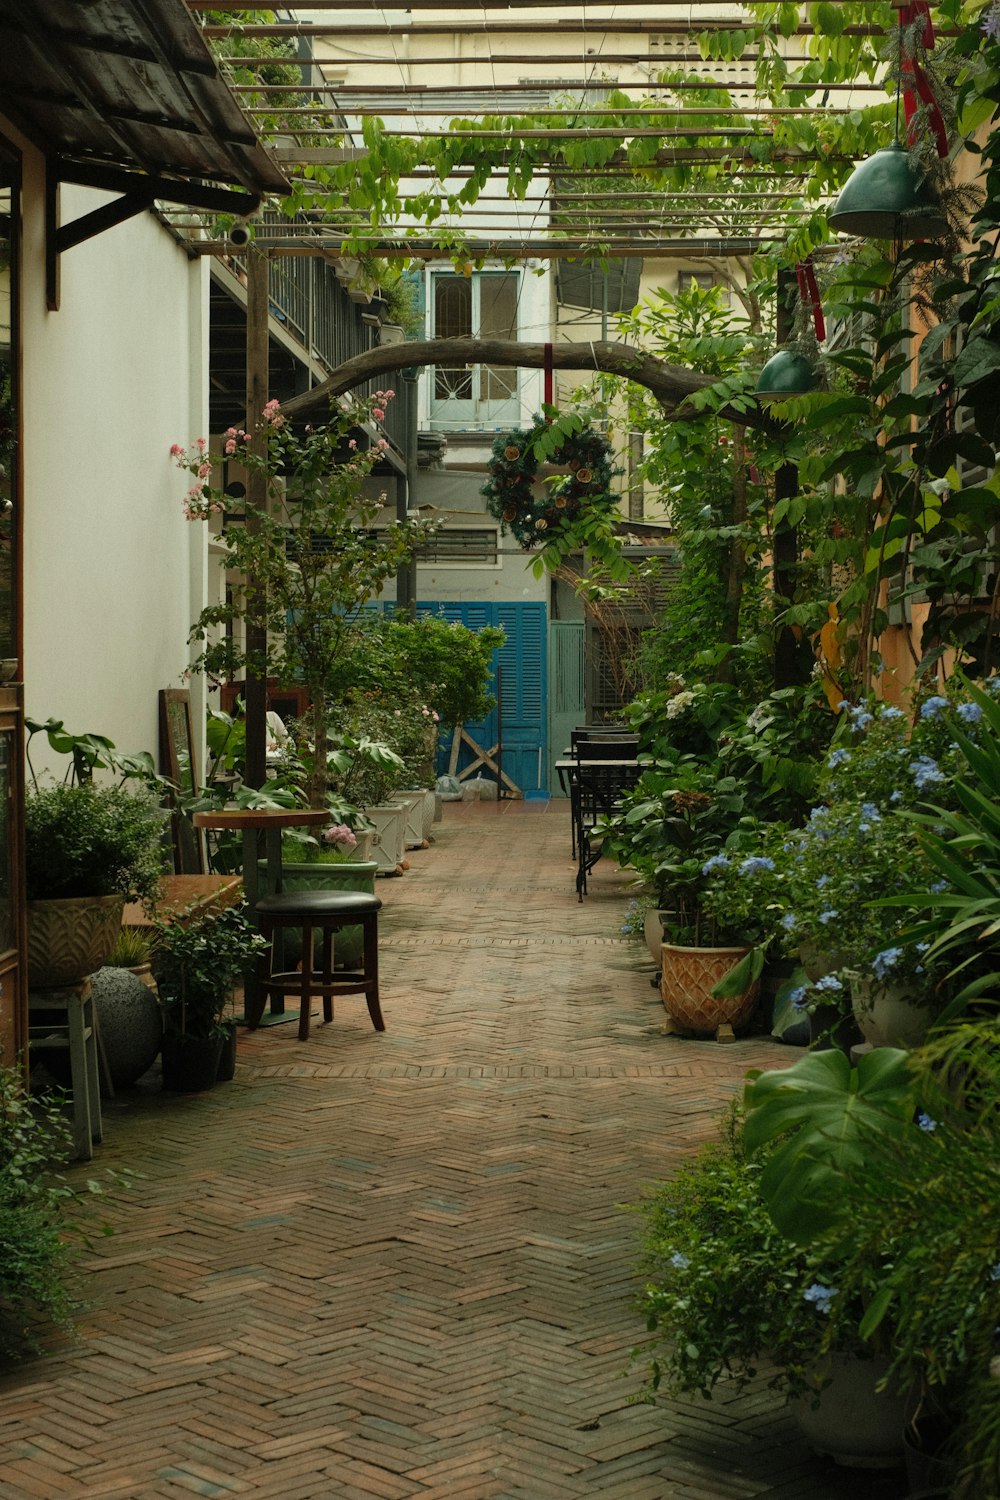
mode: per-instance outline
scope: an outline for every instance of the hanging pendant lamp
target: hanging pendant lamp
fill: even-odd
[[[894,240],[937,237],[947,230],[947,222],[935,194],[905,148],[897,141],[890,146],[879,150],[856,167],[828,214],[828,221],[832,229],[866,238]]]
[[[807,394],[818,387],[817,371],[811,361],[804,356],[789,349],[780,349],[762,366],[755,388],[756,396],[766,400],[779,400]]]

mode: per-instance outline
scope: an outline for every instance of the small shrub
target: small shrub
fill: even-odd
[[[37,1351],[47,1328],[71,1330],[76,1303],[71,1287],[74,1256],[85,1240],[78,1226],[66,1221],[66,1208],[79,1196],[54,1169],[69,1156],[70,1136],[59,1093],[28,1099],[16,1070],[0,1068],[0,1360],[14,1360]],[[90,1182],[87,1188],[99,1192],[98,1184]]]

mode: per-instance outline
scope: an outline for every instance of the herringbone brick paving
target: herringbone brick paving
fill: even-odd
[[[790,1063],[796,1054],[762,1037],[724,1046],[666,1036],[645,950],[619,937],[628,877],[598,864],[586,902],[576,902],[565,803],[447,804],[432,849],[414,852],[405,877],[380,881],[384,1035],[372,1032],[362,998],[340,1001],[335,1021],[299,1044],[291,1025],[241,1035],[237,1080],[196,1098],[164,1096],[153,1077],[108,1105],[105,1141],[93,1166],[125,1167],[136,1175],[127,1189],[112,1184],[97,1206],[114,1235],[95,1240],[85,1266],[88,1302],[76,1342],[55,1341],[46,1356],[0,1377],[0,1500],[189,1500],[190,1495],[289,1500],[793,1500],[898,1500],[906,1485],[837,1471],[809,1454],[771,1393],[635,1405],[641,1377],[629,1353],[645,1336],[634,1309],[637,1218],[626,1206],[708,1136],[749,1065]]]

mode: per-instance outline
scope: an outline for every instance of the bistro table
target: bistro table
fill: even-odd
[[[281,838],[284,829],[292,827],[315,827],[329,823],[330,815],[326,809],[300,808],[261,808],[195,812],[191,818],[196,827],[220,831],[238,831],[242,833],[243,888],[248,905],[254,910],[260,894],[280,892],[282,861]],[[283,997],[272,997],[270,1013],[260,1019],[261,1026],[298,1018],[284,1013]],[[256,998],[256,977],[252,969],[245,977],[244,996],[247,1008],[252,1010],[250,1002]],[[262,891],[259,871],[259,836],[263,831],[265,838],[265,874]]]

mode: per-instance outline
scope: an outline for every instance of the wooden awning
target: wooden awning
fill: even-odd
[[[286,194],[289,185],[226,84],[183,0],[0,0],[0,110],[47,156],[58,179],[241,215],[252,212],[265,194]]]

